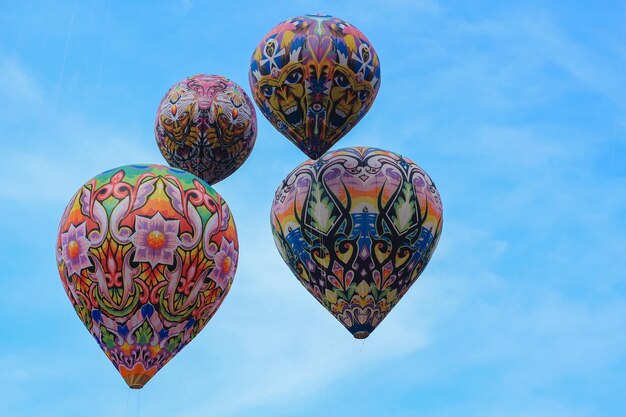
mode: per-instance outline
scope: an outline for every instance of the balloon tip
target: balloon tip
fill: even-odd
[[[363,339],[367,338],[370,334],[369,332],[363,331],[358,331],[353,334],[354,338],[359,339]]]

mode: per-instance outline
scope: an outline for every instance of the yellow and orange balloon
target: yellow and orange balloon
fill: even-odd
[[[305,15],[286,20],[275,27],[267,34],[255,49],[250,64],[249,79],[254,99],[265,117],[285,136],[310,158],[317,159],[353,128],[365,115],[372,105],[380,87],[380,65],[378,56],[371,43],[356,27],[341,19],[325,15]]]

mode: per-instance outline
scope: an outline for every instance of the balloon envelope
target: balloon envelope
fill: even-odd
[[[249,79],[254,98],[264,116],[284,135],[312,159],[317,159],[359,122],[371,107],[380,86],[380,68],[378,56],[368,39],[355,27],[343,20],[331,16],[317,15],[307,15],[293,18],[279,24],[266,35],[254,51],[250,66]]]
[[[256,116],[253,104],[240,86],[225,77],[214,75],[196,75],[176,83],[164,96],[158,108],[155,123],[155,137],[160,150],[166,160],[170,165],[187,171],[201,178],[210,184],[214,184],[226,178],[238,169],[245,161],[251,152],[255,143],[257,131]]]
[[[365,338],[375,329],[418,278],[428,263],[437,245],[442,229],[442,206],[440,196],[431,178],[418,166],[410,160],[394,153],[374,148],[356,147],[329,152],[317,161],[308,160],[292,171],[277,189],[271,211],[271,226],[277,247],[288,266],[310,293],[357,338]]]
[[[101,174],[86,182],[71,199],[61,219],[56,246],[57,264],[63,286],[78,315],[108,357],[131,388],[140,388],[199,333],[215,313],[231,287],[238,259],[238,241],[233,217],[225,201],[207,184],[187,172],[158,165],[132,165],[114,169]]]

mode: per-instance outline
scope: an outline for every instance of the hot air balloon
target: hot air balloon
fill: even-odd
[[[276,245],[282,257],[299,281],[316,299],[358,339],[366,338],[382,321],[418,278],[428,263],[437,245],[442,229],[442,206],[440,196],[431,178],[417,165],[403,156],[379,149],[366,147],[353,147],[330,152],[316,161],[308,160],[293,170],[277,189],[271,211],[271,226]]]
[[[317,15],[306,15],[293,18],[279,24],[266,35],[254,51],[250,64],[249,79],[254,98],[264,116],[284,135],[310,158],[317,159],[357,124],[371,107],[380,86],[380,68],[378,56],[368,39],[355,27],[343,20],[331,16]]]
[[[141,388],[200,332],[215,313],[231,288],[238,260],[238,241],[233,217],[225,201],[205,182],[189,173],[160,165],[130,165],[107,171],[86,182],[71,199],[61,218],[56,245],[57,264],[63,286],[77,314],[126,382],[132,388]]]
[[[164,96],[158,108],[155,123],[155,137],[160,150],[166,160],[171,166],[185,170],[201,178],[212,185],[228,177],[242,165],[250,154],[255,143],[257,131],[256,116],[253,104],[240,86],[225,77],[214,75],[196,75],[176,83]]]

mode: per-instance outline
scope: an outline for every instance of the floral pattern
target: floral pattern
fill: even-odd
[[[131,239],[136,248],[136,252],[134,258],[135,262],[149,262],[152,268],[156,267],[159,264],[168,265],[172,265],[175,251],[181,243],[178,237],[179,225],[179,220],[165,220],[158,211],[152,218],[143,217],[139,215],[135,217],[135,232],[132,236]]]
[[[357,338],[365,338],[377,327],[418,278],[428,263],[437,245],[442,230],[443,212],[440,196],[432,180],[419,166],[401,155],[375,148],[355,147],[332,151],[316,161],[308,160],[292,171],[277,189],[271,211],[271,227],[278,250],[291,270],[310,293]]]
[[[230,277],[237,262],[237,251],[233,242],[228,242],[225,238],[221,244],[220,250],[214,255],[215,265],[216,265],[209,275],[209,277],[215,281],[218,287],[225,288],[228,283]]]
[[[83,222],[77,227],[71,224],[68,231],[62,234],[61,239],[63,244],[62,247],[62,258],[67,266],[68,275],[80,274],[83,269],[92,265],[87,255],[90,245],[90,241],[86,238],[85,223]]]
[[[193,175],[183,171],[158,165],[132,165],[110,170],[95,177],[83,185],[69,202],[60,222],[57,243],[57,264],[63,286],[78,315],[108,357],[131,388],[140,388],[197,335],[212,317],[230,290],[236,270],[238,256],[238,241],[233,217],[225,201],[207,184]]]

